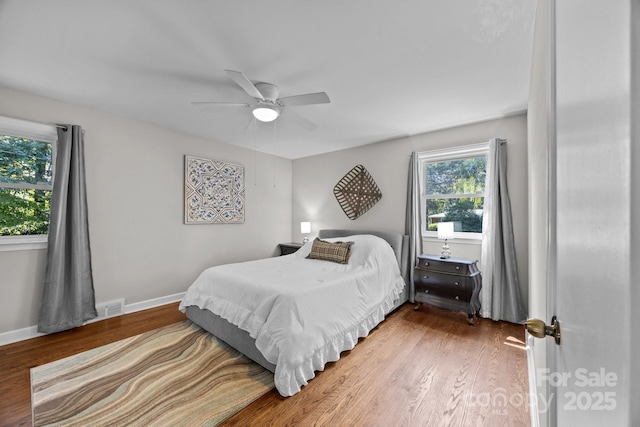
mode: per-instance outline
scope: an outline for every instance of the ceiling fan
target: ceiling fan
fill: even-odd
[[[289,96],[278,98],[279,92],[277,86],[263,82],[253,84],[242,72],[230,70],[225,70],[229,77],[249,95],[254,98],[255,103],[241,103],[200,101],[192,102],[192,104],[211,104],[225,106],[239,106],[251,108],[253,116],[258,120],[264,122],[270,122],[276,119],[285,108],[296,106],[316,104],[331,103],[328,95],[324,92],[320,92]],[[301,124],[308,128],[316,127],[311,122]]]

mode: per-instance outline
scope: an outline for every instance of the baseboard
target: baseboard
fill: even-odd
[[[37,332],[37,326],[32,326],[26,328],[0,333],[0,346],[33,338],[40,336],[46,335],[47,334]]]
[[[180,301],[183,297],[185,292],[175,294],[143,301],[130,304],[125,304],[124,310],[124,314],[128,314]],[[0,333],[0,346],[9,344],[45,335],[47,334],[37,333],[37,325],[24,328]]]
[[[135,312],[144,310],[176,302],[181,301],[185,294],[185,291],[180,293],[174,294],[162,297],[152,299],[135,303],[125,305],[125,314],[129,314]]]

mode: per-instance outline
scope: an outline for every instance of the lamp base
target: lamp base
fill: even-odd
[[[450,258],[451,252],[446,240],[442,248],[440,259],[445,259]]]

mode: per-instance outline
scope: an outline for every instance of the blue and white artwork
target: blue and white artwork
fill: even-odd
[[[245,198],[244,167],[239,165],[195,157],[185,156],[185,224],[244,223]]]

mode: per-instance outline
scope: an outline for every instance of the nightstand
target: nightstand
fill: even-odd
[[[301,243],[290,242],[292,243],[281,243],[279,244],[280,250],[280,255],[288,255],[294,253],[304,245]]]
[[[418,309],[422,303],[430,304],[438,307],[456,311],[466,311],[469,324],[473,324],[473,320],[480,308],[480,291],[482,287],[482,278],[476,260],[452,257],[443,259],[435,255],[419,255],[418,264],[414,270],[415,299],[417,303],[414,309]]]

